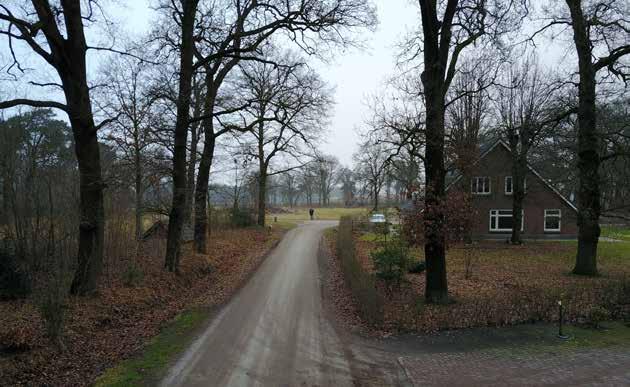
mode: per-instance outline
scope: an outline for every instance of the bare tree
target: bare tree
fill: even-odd
[[[515,225],[521,224],[522,218],[523,201],[525,197],[526,174],[528,169],[528,156],[531,150],[550,129],[556,113],[554,108],[556,85],[544,80],[551,78],[544,74],[538,64],[535,57],[529,56],[507,68],[502,85],[498,85],[497,96],[497,107],[499,118],[498,123],[500,136],[506,138],[510,148],[512,161],[512,185],[513,207],[512,212]],[[511,244],[522,244],[520,227],[513,227],[511,238]]]
[[[582,0],[565,0],[570,12],[570,19],[566,19],[562,22],[571,25],[578,59],[579,77],[578,126],[578,159],[579,179],[578,202],[578,248],[574,270],[574,274],[597,275],[597,246],[600,233],[599,220],[601,209],[601,197],[599,169],[601,160],[597,130],[596,89],[598,72],[604,69],[626,81],[628,80],[627,66],[620,61],[621,58],[630,54],[630,45],[627,40],[630,29],[630,23],[627,19],[627,4],[622,1],[589,1],[583,4]],[[601,47],[606,51],[602,56],[594,56]]]
[[[126,57],[112,59],[103,70],[103,86],[96,95],[106,116],[112,119],[111,123],[103,129],[105,140],[113,144],[121,156],[121,161],[133,175],[133,184],[135,201],[135,236],[139,241],[143,234],[143,229],[144,195],[149,168],[152,148],[155,141],[152,128],[153,112],[152,108],[156,99],[151,92],[150,83],[150,69],[147,64],[130,57]]]
[[[365,181],[367,187],[373,204],[373,211],[378,211],[379,207],[379,199],[381,190],[385,181],[389,160],[389,154],[385,152],[384,145],[369,140],[361,145],[361,150],[354,155],[356,166],[356,173],[361,179]]]
[[[353,205],[355,201],[356,191],[356,177],[353,171],[346,167],[342,167],[338,173],[341,186],[343,201],[344,205],[347,206]]]
[[[422,27],[421,38],[413,39],[408,48],[414,57],[423,57],[421,80],[426,110],[426,154],[425,167],[426,171],[425,198],[425,256],[427,261],[425,296],[426,301],[432,303],[443,303],[448,301],[448,291],[445,253],[446,249],[444,232],[445,216],[440,207],[445,198],[445,116],[448,92],[459,66],[460,58],[466,49],[475,44],[478,50],[490,50],[492,45],[499,37],[520,25],[521,12],[517,12],[524,1],[512,0],[489,2],[482,0],[452,0],[442,1],[418,1],[420,10]]]
[[[96,125],[93,116],[90,91],[87,76],[86,52],[94,48],[87,44],[83,23],[96,21],[95,2],[91,1],[87,3],[77,0],[63,0],[52,3],[46,0],[32,0],[28,5],[11,7],[8,3],[0,5],[0,35],[7,37],[13,64],[8,67],[7,71],[24,71],[17,56],[19,51],[15,49],[17,45],[26,46],[56,72],[60,82],[34,83],[41,86],[61,89],[65,98],[65,103],[52,100],[38,100],[19,98],[0,102],[0,110],[21,105],[59,109],[67,113],[72,128],[80,174],[80,212],[78,262],[70,292],[77,294],[89,294],[96,291],[102,267],[104,229],[103,186],[97,130],[106,122]]]
[[[330,206],[330,198],[332,191],[333,191],[338,179],[338,172],[340,165],[338,159],[333,156],[321,154],[316,154],[314,165],[317,178],[318,191],[319,202],[320,206]]]
[[[170,213],[165,261],[165,267],[168,271],[177,272],[179,268],[181,237],[185,214],[186,196],[186,166],[187,140],[192,92],[194,41],[194,27],[198,4],[198,0],[183,0],[171,3],[174,8],[172,14],[176,20],[172,21],[180,27],[179,58],[179,65],[178,92],[176,106],[177,111],[174,135],[173,164],[172,176],[173,182],[173,192],[172,205]]]
[[[305,165],[305,157],[312,147],[326,122],[325,118],[332,105],[329,90],[317,74],[300,62],[286,56],[282,58],[265,62],[254,61],[240,65],[242,78],[239,84],[243,93],[242,100],[250,101],[249,106],[239,113],[247,125],[248,133],[239,137],[246,154],[258,160],[259,167],[258,176],[259,181],[258,192],[258,225],[265,225],[265,213],[268,176],[280,174]],[[273,163],[281,158],[281,163]]]
[[[203,121],[204,143],[195,190],[195,249],[200,252],[207,251],[207,217],[206,200],[209,175],[216,142],[218,137],[230,131],[230,127],[215,128],[214,120],[229,112],[216,111],[216,100],[222,85],[229,73],[243,60],[257,60],[260,53],[259,48],[273,36],[278,33],[285,33],[288,38],[309,54],[317,54],[321,48],[320,44],[353,45],[351,33],[358,28],[370,27],[375,23],[374,8],[365,0],[341,0],[330,3],[313,0],[274,0],[262,2],[251,0],[224,0],[210,3],[203,13],[202,29],[198,41],[196,52],[197,60],[194,67],[204,70],[207,89],[202,117]]]

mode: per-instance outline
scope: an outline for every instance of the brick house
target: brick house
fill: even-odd
[[[472,193],[473,203],[478,215],[478,220],[473,227],[473,237],[481,239],[508,239],[512,229],[512,164],[509,146],[503,140],[498,140],[483,152],[472,168],[471,181],[465,182],[462,175],[455,175],[446,190],[465,189]],[[571,239],[577,237],[577,208],[554,188],[538,173],[529,164],[525,180],[526,193],[523,203],[523,223],[521,227],[523,237],[531,239]]]

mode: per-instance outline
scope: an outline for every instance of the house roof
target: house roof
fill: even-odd
[[[566,204],[572,209],[577,212],[578,211],[576,206],[564,196],[535,170],[528,162],[527,167],[529,171],[535,176],[547,187],[553,192]],[[497,139],[494,143],[485,144],[480,147],[480,155],[473,165],[477,164],[481,160],[489,154],[496,148],[500,146],[504,148],[508,151],[511,151],[509,145],[501,139]],[[447,185],[446,189],[447,191],[464,176],[457,170],[453,180]]]

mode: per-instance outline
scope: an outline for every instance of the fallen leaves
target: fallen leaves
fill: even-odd
[[[454,302],[448,305],[428,305],[423,302],[425,275],[407,274],[406,281],[399,290],[389,293],[382,282],[377,281],[377,288],[385,298],[383,331],[390,332],[410,331],[421,332],[433,332],[438,330],[485,326],[499,326],[538,321],[556,321],[558,317],[557,301],[562,299],[565,306],[565,317],[568,321],[581,322],[588,318],[591,309],[602,306],[611,311],[613,317],[627,316],[630,311],[630,266],[627,259],[599,254],[603,276],[590,278],[569,274],[575,252],[575,245],[561,242],[532,242],[522,246],[512,246],[497,242],[482,242],[472,250],[455,246],[448,251],[447,264],[450,295]],[[357,258],[366,270],[374,270],[369,253],[379,246],[379,242],[372,241],[357,234],[355,238]],[[418,259],[424,259],[421,250],[414,250]]]
[[[162,270],[163,256],[160,246],[148,243],[137,261],[143,276],[137,285],[130,287],[124,286],[122,278],[124,264],[109,265],[97,298],[69,298],[64,338],[66,351],[59,353],[50,346],[45,336],[42,322],[32,301],[0,302],[0,380],[7,385],[34,385],[77,386],[88,385],[103,371],[142,348],[147,341],[158,333],[162,325],[190,307],[219,305],[226,302],[262,260],[264,253],[281,237],[282,232],[250,228],[221,231],[210,236],[211,252],[207,255],[193,254],[189,245],[182,254],[181,271],[178,276]]]

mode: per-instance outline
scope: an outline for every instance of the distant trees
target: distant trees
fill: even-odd
[[[46,257],[53,254],[50,250],[52,238],[61,239],[66,233],[74,232],[79,213],[72,208],[79,204],[74,201],[78,180],[75,161],[72,149],[72,132],[66,123],[57,119],[51,109],[38,108],[26,111],[6,119],[0,119],[0,216],[2,228],[0,235],[15,241],[16,255],[23,260],[19,263],[24,273],[31,273],[42,268]],[[50,220],[51,215],[64,217],[69,220],[63,224],[56,224]]]
[[[368,140],[361,145],[361,150],[354,154],[354,158],[356,165],[355,175],[364,182],[369,192],[369,195],[372,201],[372,211],[378,211],[379,207],[379,197],[386,178],[389,159],[389,155],[382,144],[378,143],[373,143]]]
[[[316,176],[319,195],[319,204],[322,206],[330,206],[330,196],[337,183],[340,165],[338,159],[333,156],[321,154],[317,154],[315,157],[314,166]]]

